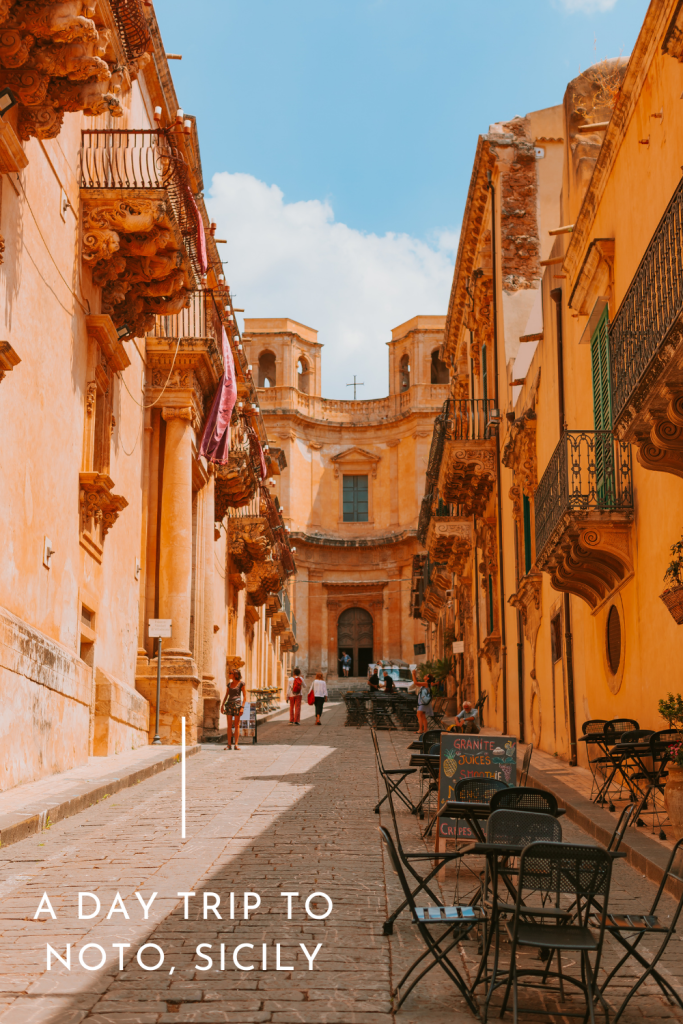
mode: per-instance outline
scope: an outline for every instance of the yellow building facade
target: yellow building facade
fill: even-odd
[[[680,628],[661,596],[672,544],[681,537],[681,418],[680,318],[683,313],[683,267],[681,263],[681,109],[683,20],[674,0],[652,0],[631,58],[600,62],[569,83],[562,105],[494,126],[479,139],[451,295],[442,356],[451,368],[450,402],[435,427],[424,536],[429,555],[419,606],[429,622],[433,654],[445,652],[444,624],[455,623],[455,637],[464,639],[462,690],[469,697],[487,690],[486,721],[569,761],[586,763],[581,725],[591,719],[629,718],[652,730],[665,727],[656,704],[669,691],[682,691]],[[456,535],[452,544],[438,540],[446,528]]]
[[[40,7],[22,1],[1,7],[0,90],[4,103],[0,131],[2,265],[0,275],[4,322],[0,344],[0,711],[0,790],[150,742],[155,732],[156,648],[148,633],[149,618],[171,618],[173,632],[162,657],[160,731],[162,742],[180,743],[181,717],[187,721],[189,742],[219,730],[219,698],[225,686],[226,665],[248,665],[250,688],[281,682],[288,643],[288,619],[274,632],[271,609],[284,603],[295,567],[267,478],[281,469],[278,457],[258,457],[267,439],[225,280],[218,271],[220,256],[202,196],[203,182],[196,123],[181,111],[152,6],[130,0]],[[197,454],[204,424],[230,352],[234,362],[238,396],[228,465],[212,466]],[[231,549],[242,549],[246,530],[259,537],[250,557],[230,576]]]
[[[352,675],[365,676],[369,664],[381,658],[414,662],[416,645],[424,641],[424,627],[410,613],[414,562],[418,556],[417,525],[434,415],[441,408],[448,391],[448,372],[438,355],[443,341],[444,317],[420,315],[394,329],[388,347],[389,396],[374,400],[332,400],[321,397],[321,346],[315,330],[287,319],[246,319],[243,344],[259,387],[259,400],[268,435],[283,451],[287,465],[278,479],[277,493],[296,553],[297,570],[294,609],[296,619],[297,663],[304,672],[322,671],[329,677],[341,675],[339,659],[346,649],[353,659]]]

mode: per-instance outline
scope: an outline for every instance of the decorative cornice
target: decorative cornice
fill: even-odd
[[[577,275],[592,234],[594,221],[603,195],[652,63],[659,48],[659,41],[663,37],[673,4],[672,0],[651,0],[635,45],[629,59],[628,64],[591,178],[572,232],[562,268],[569,278],[570,288],[575,286]]]

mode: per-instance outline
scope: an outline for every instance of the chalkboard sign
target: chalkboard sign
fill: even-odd
[[[495,778],[506,782],[508,786],[516,786],[517,738],[510,736],[496,736],[443,732],[441,736],[440,763],[439,804],[449,799],[455,799],[455,784],[462,779],[481,777]],[[466,821],[440,818],[438,824],[438,835],[442,838],[476,839]]]
[[[245,702],[242,709],[242,713],[240,721],[240,733],[242,738],[252,738],[254,743],[256,742],[256,702]]]

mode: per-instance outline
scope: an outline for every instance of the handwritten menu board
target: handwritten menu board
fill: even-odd
[[[508,736],[491,736],[443,732],[441,736],[439,793],[439,804],[449,799],[454,799],[456,783],[464,778],[485,777],[502,780],[509,786],[516,786],[517,737]],[[439,818],[438,833],[441,838],[476,839],[466,821],[459,819]]]
[[[251,738],[256,742],[256,702],[246,702],[243,706],[240,722],[240,732],[241,738]]]

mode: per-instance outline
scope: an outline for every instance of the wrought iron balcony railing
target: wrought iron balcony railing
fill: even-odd
[[[117,189],[164,189],[167,194],[193,268],[198,278],[202,275],[198,244],[199,220],[201,215],[196,205],[189,182],[189,170],[182,154],[175,144],[170,131],[163,129],[144,130],[130,129],[84,129],[81,133],[81,188],[94,190]]]
[[[219,368],[219,375],[224,371],[221,337],[221,324],[213,302],[211,290],[194,290],[189,296],[189,305],[176,314],[157,316],[153,330],[149,333],[148,337],[183,339],[204,339],[212,359]]]
[[[491,414],[494,408],[494,403],[492,399],[449,399],[444,406],[448,422],[448,439],[458,441],[478,441],[487,440],[494,436],[489,425]]]
[[[633,496],[631,448],[629,443],[616,440],[610,431],[585,431],[567,430],[562,436],[539,483],[534,500],[536,544],[536,555],[538,559],[565,514],[581,516],[591,512],[633,512]]]
[[[650,242],[609,330],[614,419],[618,419],[653,358],[683,311],[683,178],[677,188]]]
[[[426,476],[428,482],[434,484],[438,480],[446,441],[476,441],[489,439],[491,435],[489,425],[490,415],[494,405],[493,400],[475,399],[447,399],[443,406],[442,411],[435,421]]]
[[[127,60],[132,61],[136,60],[152,49],[151,36],[144,13],[141,0],[110,0],[110,5],[115,22]]]

